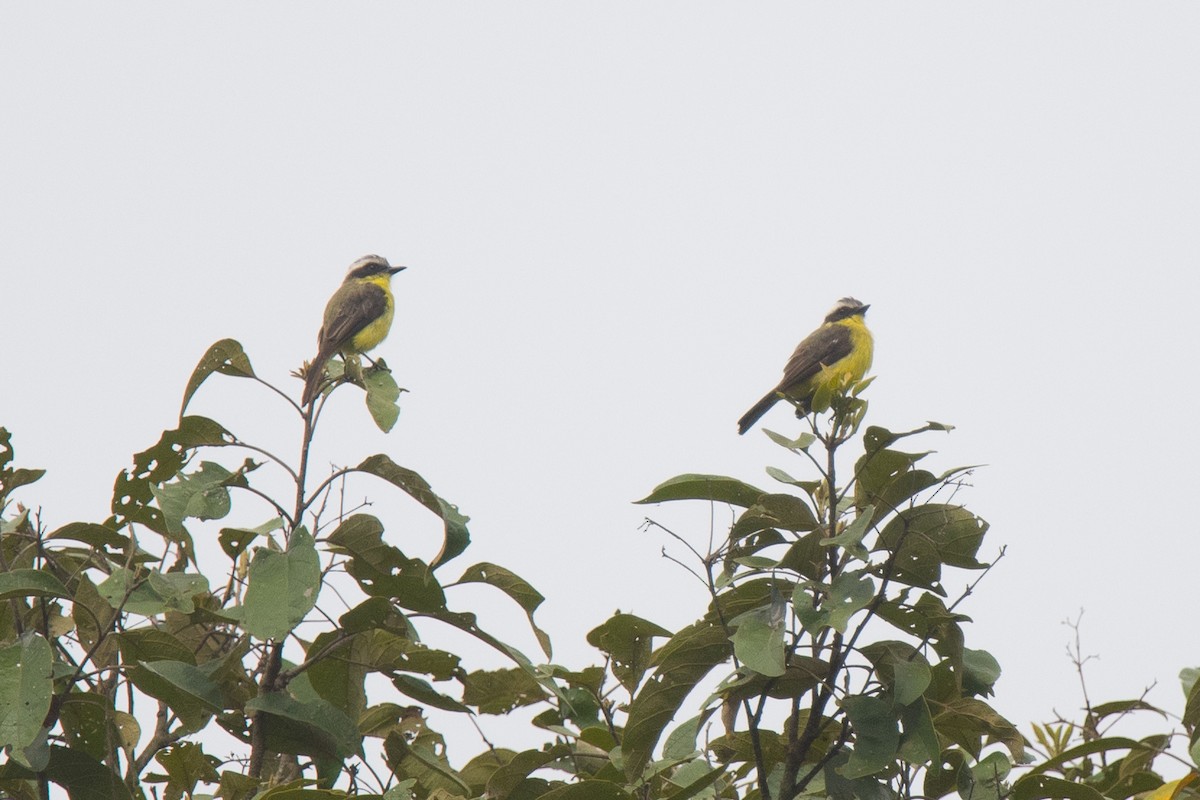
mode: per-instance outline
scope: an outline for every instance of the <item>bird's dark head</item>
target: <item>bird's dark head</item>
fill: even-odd
[[[391,266],[386,258],[376,255],[366,255],[356,260],[349,268],[346,281],[382,275],[393,275],[406,268],[405,266]]]
[[[853,297],[845,297],[840,299],[833,309],[828,313],[825,319],[825,323],[833,323],[857,315],[859,316],[864,315],[870,306],[862,303]]]

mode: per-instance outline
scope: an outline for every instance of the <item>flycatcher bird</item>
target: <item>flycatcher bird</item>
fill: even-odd
[[[738,433],[742,435],[784,396],[798,402],[801,411],[806,413],[817,390],[839,388],[847,381],[852,382],[862,380],[871,365],[873,353],[873,338],[865,323],[864,316],[869,306],[851,297],[845,297],[829,312],[821,326],[801,341],[786,364],[783,377],[779,384],[755,404],[738,422]]]
[[[342,284],[329,300],[324,313],[323,325],[318,335],[318,353],[307,369],[302,400],[304,405],[311,403],[318,393],[324,379],[326,362],[336,353],[349,354],[363,354],[379,345],[389,333],[394,313],[394,300],[390,284],[391,276],[406,268],[402,266],[391,266],[386,258],[376,255],[367,255],[355,261],[350,267]]]

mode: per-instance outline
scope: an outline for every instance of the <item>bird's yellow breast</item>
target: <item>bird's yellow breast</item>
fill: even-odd
[[[846,383],[852,383],[862,380],[871,366],[873,358],[873,338],[862,315],[855,315],[834,323],[848,329],[852,344],[850,352],[846,357],[832,364],[825,365],[815,378],[814,386],[840,388]]]
[[[384,294],[386,305],[383,313],[353,336],[350,342],[352,349],[360,354],[371,350],[381,343],[387,336],[393,320],[394,312],[394,298],[390,288],[390,274],[384,274],[361,279],[365,283],[371,283],[381,288]]]

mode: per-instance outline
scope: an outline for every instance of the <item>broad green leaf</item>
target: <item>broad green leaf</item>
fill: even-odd
[[[392,682],[397,689],[404,694],[427,705],[444,710],[467,713],[472,710],[459,701],[435,690],[430,683],[412,675],[400,674],[393,677]]]
[[[190,573],[149,571],[136,572],[122,567],[113,570],[112,574],[97,587],[100,594],[114,609],[122,608],[127,612],[147,616],[155,616],[168,609],[191,615],[195,610],[195,598],[208,592],[209,587],[207,579],[202,575]]]
[[[722,626],[702,621],[681,630],[653,655],[655,674],[640,690],[630,705],[622,747],[625,773],[629,779],[636,779],[650,761],[651,754],[666,726],[671,720],[688,694],[711,669],[729,658],[732,650]]]
[[[69,800],[132,800],[128,789],[120,777],[95,759],[85,753],[54,745],[50,750],[49,762],[45,775],[50,781],[62,787],[67,793]]]
[[[538,795],[539,800],[630,800],[634,797],[616,784],[608,781],[589,779],[585,779],[579,782],[557,787],[543,794]]]
[[[547,700],[547,694],[540,684],[521,668],[506,669],[471,672],[463,678],[463,703],[476,709],[479,713],[498,715],[507,714],[516,708],[535,704]]]
[[[377,518],[364,514],[355,514],[343,521],[330,535],[327,541],[336,551],[350,557],[345,569],[368,595],[389,598],[402,607],[421,612],[433,612],[445,608],[445,594],[429,567],[418,559],[409,559],[399,550],[383,541],[383,527]]]
[[[943,565],[969,569],[981,569],[986,566],[974,558],[989,525],[962,506],[939,504],[927,504],[899,511],[881,530],[875,550],[894,553],[893,579],[908,585],[929,589],[945,595],[941,585],[941,569]]]
[[[944,703],[930,703],[936,729],[939,735],[958,744],[977,759],[984,741],[999,741],[1008,748],[1014,761],[1021,762],[1024,755],[1024,738],[1011,723],[983,701],[976,698],[964,697]]]
[[[68,540],[81,542],[91,547],[102,551],[106,555],[111,555],[125,550],[131,543],[130,538],[106,526],[94,523],[74,522],[67,524],[56,530],[47,537],[48,540]]]
[[[156,754],[155,759],[166,771],[169,779],[163,795],[169,800],[186,796],[192,798],[198,783],[219,783],[220,777],[215,768],[221,763],[218,759],[204,754],[201,745],[191,742],[180,742]]]
[[[52,691],[52,652],[49,643],[37,633],[26,632],[11,644],[0,646],[0,746],[22,749],[32,744],[42,731],[43,723],[49,710]]]
[[[726,773],[726,768],[722,766],[713,767],[705,761],[698,759],[682,765],[668,779],[671,784],[680,788],[664,796],[664,800],[686,800],[698,796],[715,783]],[[704,795],[714,797],[714,793]]]
[[[793,440],[774,431],[764,428],[763,431],[773,442],[785,448],[798,453],[806,451],[812,444],[816,442],[816,436],[810,432],[803,432]]]
[[[444,540],[441,550],[430,563],[430,569],[435,569],[461,554],[469,544],[470,538],[466,524],[470,519],[463,515],[456,506],[446,501],[433,492],[428,482],[416,472],[396,464],[386,455],[378,454],[365,459],[356,469],[379,477],[400,488],[444,521]]]
[[[666,638],[671,636],[670,631],[638,616],[618,612],[586,635],[588,643],[610,656],[613,674],[629,692],[635,691],[649,665],[655,637]]]
[[[123,661],[127,664],[168,660],[183,662],[193,666],[197,663],[193,650],[167,631],[156,628],[147,627],[123,631],[116,636]]]
[[[860,510],[871,504],[884,514],[901,509],[916,494],[937,484],[939,479],[928,471],[917,469],[913,465],[926,454],[913,454],[887,449],[882,449],[875,451],[869,451],[860,458],[855,467],[855,504]]]
[[[874,506],[868,505],[861,510],[853,522],[844,529],[842,533],[834,537],[823,538],[819,541],[823,545],[836,545],[849,548],[861,545],[863,539],[869,530],[874,516]]]
[[[989,697],[994,694],[993,686],[1001,674],[1001,667],[994,657],[986,651],[963,648],[963,689],[966,694]]]
[[[829,611],[829,625],[841,633],[845,632],[851,618],[858,612],[870,604],[875,596],[875,585],[873,580],[863,572],[847,572],[839,575],[833,580],[827,600]]]
[[[283,527],[283,521],[281,517],[276,517],[254,528],[224,528],[219,532],[218,539],[222,549],[229,558],[236,559],[258,536],[264,536]]]
[[[900,736],[898,723],[892,713],[891,704],[884,700],[873,696],[860,695],[843,698],[841,702],[849,717],[854,734],[854,749],[848,761],[841,771],[842,776],[850,780],[866,777],[882,771],[894,763],[899,746]]]
[[[1007,787],[1004,782],[1013,767],[1006,754],[1002,752],[993,752],[983,758],[968,771],[960,773],[959,796],[965,800],[1004,800],[1007,796]]]
[[[181,419],[193,395],[203,382],[214,372],[237,377],[254,377],[255,375],[249,359],[240,343],[232,339],[223,339],[211,345],[194,369],[186,387],[180,411]]]
[[[35,596],[68,599],[72,596],[69,591],[60,581],[47,571],[31,569],[15,569],[0,573],[0,600],[8,600],[16,598]]]
[[[897,661],[893,666],[895,684],[893,688],[895,700],[898,705],[906,706],[914,702],[922,696],[929,685],[931,680],[931,672],[928,664],[921,661]]]
[[[941,749],[929,707],[923,698],[918,699],[899,708],[900,720],[903,730],[900,741],[899,754],[901,758],[915,764],[931,764],[938,761]]]
[[[1193,771],[1183,778],[1165,783],[1142,797],[1142,800],[1175,800],[1182,790],[1197,779],[1198,775]]]
[[[670,479],[660,484],[647,497],[634,502],[638,504],[660,503],[668,501],[697,499],[725,503],[746,508],[752,506],[765,492],[755,487],[733,478],[716,475],[694,474],[683,474]]]
[[[1043,800],[1047,798],[1061,798],[1065,800],[1104,800],[1104,796],[1095,789],[1085,784],[1039,773],[1031,773],[1023,776],[1014,783],[1010,797],[1014,800]]]
[[[394,731],[384,740],[384,755],[387,763],[398,779],[415,778],[421,788],[422,797],[428,796],[429,800],[446,800],[476,796],[458,773],[451,767],[447,758],[444,738],[430,730],[423,730],[414,739]],[[498,797],[509,797],[509,795],[494,795]]]
[[[784,624],[784,606],[781,601],[770,606],[743,614],[731,622],[737,626],[731,638],[735,655],[744,667],[767,677],[778,677],[785,673]]]
[[[264,640],[281,640],[297,626],[315,605],[321,584],[320,563],[313,538],[303,526],[292,532],[287,551],[283,553],[262,548],[256,551],[250,565],[242,619],[244,627],[251,635]]]
[[[813,512],[805,501],[799,497],[789,494],[766,493],[759,496],[755,502],[736,520],[730,535],[734,539],[740,539],[753,533],[767,529],[776,529],[797,532],[813,531],[819,524]]]
[[[131,523],[141,523],[157,533],[167,536],[168,530],[161,511],[150,504],[154,497],[152,488],[165,483],[177,476],[195,448],[226,446],[236,442],[236,437],[212,419],[196,416],[186,416],[181,419],[179,428],[163,432],[158,442],[150,448],[134,455],[134,467],[119,474],[114,485],[112,505],[113,517],[104,524],[115,530],[121,530]]]
[[[569,745],[560,743],[541,750],[529,750],[518,753],[493,773],[486,786],[485,797],[508,798],[534,771],[562,758],[569,758],[572,754]]]
[[[231,472],[215,462],[202,461],[199,469],[189,474],[181,474],[173,481],[157,486],[150,487],[165,521],[168,533],[178,535],[184,531],[183,522],[189,518],[211,520],[224,518],[231,510],[232,504],[228,489],[228,485],[246,485],[245,479],[238,473]]]
[[[217,686],[203,669],[185,662],[165,660],[138,664],[127,669],[130,678],[140,691],[164,702],[193,730],[198,730],[211,714],[222,711],[222,698]]]
[[[544,601],[544,597],[526,581],[507,569],[494,564],[484,562],[469,567],[460,579],[458,583],[484,583],[498,588],[518,603],[526,613],[530,625],[543,651],[548,659],[552,657],[551,643],[548,635],[536,625],[533,616],[534,611]]]
[[[396,402],[403,390],[398,386],[388,369],[373,368],[364,372],[364,386],[366,390],[365,403],[377,426],[385,433],[391,432],[401,412]]]
[[[686,758],[698,750],[696,744],[701,730],[705,724],[717,710],[715,706],[706,708],[701,714],[694,717],[679,725],[668,735],[663,748],[663,757],[669,759],[679,759]]]
[[[245,710],[269,715],[275,718],[267,729],[270,742],[279,752],[303,754],[319,757],[347,758],[361,754],[361,737],[353,721],[333,705],[318,698],[301,701],[285,693],[275,692],[253,698],[245,704]]]
[[[0,473],[0,489],[5,497],[20,486],[32,484],[45,475],[45,469],[35,469],[17,468]]]

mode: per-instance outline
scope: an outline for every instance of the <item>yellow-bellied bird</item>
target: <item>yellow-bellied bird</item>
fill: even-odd
[[[302,400],[304,405],[311,403],[322,387],[326,363],[335,353],[350,354],[362,354],[372,349],[382,342],[390,330],[394,313],[394,300],[390,284],[391,277],[406,267],[391,266],[386,258],[376,255],[367,255],[355,261],[350,267],[342,284],[329,300],[324,313],[323,324],[318,336],[318,353],[307,369]]]
[[[807,412],[812,399],[817,390],[842,387],[843,383],[861,381],[871,366],[873,354],[873,338],[866,326],[864,316],[869,307],[851,297],[844,297],[829,313],[821,326],[801,341],[786,364],[783,379],[738,420],[738,433],[743,434],[785,395],[800,404],[801,411]]]

